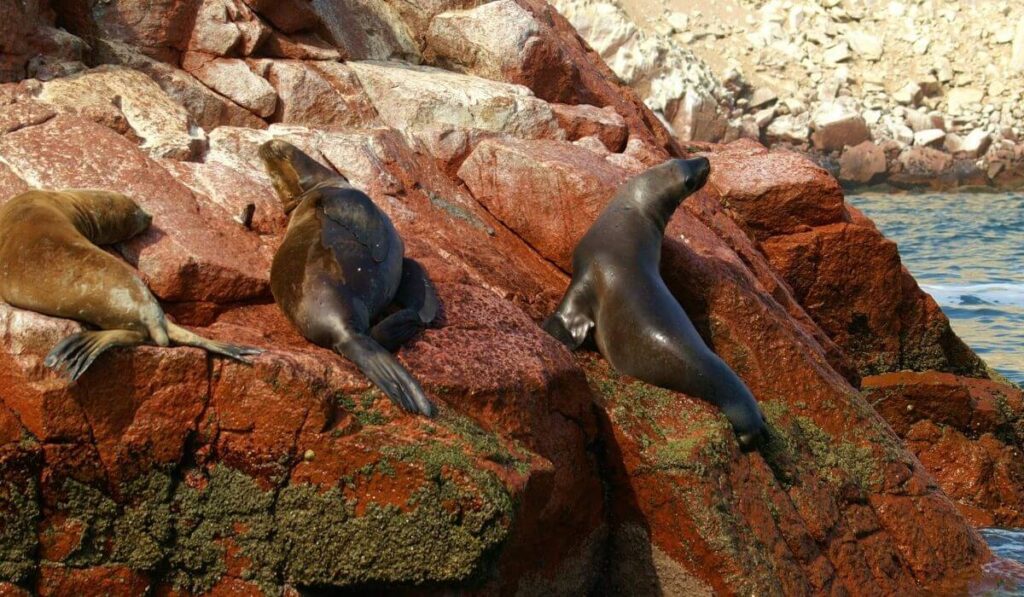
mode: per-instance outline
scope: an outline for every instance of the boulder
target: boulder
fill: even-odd
[[[966,158],[977,158],[985,154],[985,153],[991,145],[992,138],[990,133],[983,129],[974,129],[966,137],[947,135],[945,146],[946,151],[956,156],[962,156]]]
[[[949,90],[946,95],[946,100],[948,111],[952,114],[959,114],[968,106],[980,104],[984,96],[984,92],[979,89],[962,87]]]
[[[1015,31],[1012,44],[1010,61],[1008,67],[1014,72],[1024,72],[1024,16],[1018,22]]]
[[[568,139],[573,141],[587,137],[596,137],[609,152],[617,153],[623,150],[627,141],[628,131],[625,120],[612,109],[607,107],[602,109],[587,105],[579,105],[573,106],[555,103],[550,105],[556,119],[566,134]]]
[[[811,140],[815,148],[825,151],[839,150],[847,146],[854,146],[870,138],[870,132],[863,118],[857,110],[845,102],[837,101],[819,105],[813,114],[811,121],[812,134]]]
[[[344,64],[324,61],[308,62],[278,60],[270,63],[267,70],[267,79],[277,92],[278,100],[274,120],[282,123],[324,128],[340,128],[358,126],[372,126],[379,123],[374,106],[360,84],[353,70]]]
[[[261,46],[271,33],[271,29],[240,0],[202,0],[196,19],[196,23],[188,43],[188,49],[192,51],[222,56],[248,56]]]
[[[540,60],[546,45],[540,35],[540,25],[533,15],[513,0],[495,0],[469,9],[444,12],[434,17],[427,32],[426,43],[439,59],[461,70],[482,77],[498,81],[510,81],[522,79],[524,70],[532,67],[534,61]]]
[[[994,381],[961,377],[946,373],[930,371],[921,373],[902,372],[864,378],[863,382],[864,394],[927,467],[933,471],[940,485],[972,523],[980,527],[1020,527],[1024,518],[1024,493],[1016,479],[1024,478],[1024,465],[1019,458],[1024,438],[1024,423],[1021,419],[1024,397],[1020,390]]]
[[[266,123],[254,114],[228,99],[212,91],[200,81],[185,71],[153,59],[139,52],[130,46],[116,42],[97,41],[97,54],[102,62],[124,66],[146,74],[156,82],[167,95],[186,109],[193,120],[204,129],[211,130],[221,125],[242,126],[253,128],[266,128]]]
[[[874,62],[878,61],[882,56],[884,49],[884,38],[861,30],[852,30],[846,34],[845,38],[854,54],[869,61]]]
[[[63,112],[94,116],[101,122],[116,122],[120,117],[125,120],[133,135],[141,141],[141,148],[153,157],[165,157],[186,160],[201,152],[205,144],[205,135],[196,129],[187,112],[169,96],[151,79],[138,71],[122,67],[102,66],[69,78],[60,78],[44,83],[38,95],[39,99],[57,107]]]
[[[839,179],[845,182],[860,184],[869,184],[887,172],[887,161],[885,153],[881,147],[870,141],[865,141],[855,146],[845,148],[839,161],[840,169]]]
[[[903,171],[909,176],[924,177],[935,177],[946,173],[952,163],[952,157],[947,153],[928,147],[918,146],[906,150],[899,156],[899,163]]]
[[[780,142],[800,146],[806,144],[811,134],[809,123],[809,117],[805,114],[796,116],[784,115],[776,118],[769,124],[765,130],[765,140],[772,144]]]
[[[253,72],[245,62],[239,59],[224,58],[193,52],[187,52],[182,62],[183,69],[201,81],[207,86],[260,117],[267,117],[274,113],[277,102],[277,95],[273,87],[262,77]]]
[[[130,0],[113,3],[96,2],[84,4],[75,0],[56,0],[51,3],[65,27],[92,42],[98,40],[123,42],[139,48],[148,55],[166,62],[174,62],[188,44],[197,12],[203,0],[156,0],[152,2]]]
[[[919,105],[924,96],[921,86],[911,80],[905,86],[894,92],[892,96],[894,100],[900,104],[908,106],[915,106]]]

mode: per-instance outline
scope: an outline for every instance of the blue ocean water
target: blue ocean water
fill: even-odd
[[[879,194],[852,195],[847,199],[872,219],[887,237],[897,242],[902,259],[924,290],[933,296],[950,319],[954,329],[989,365],[1014,382],[1024,385],[1024,195],[1011,193],[986,193],[952,194],[899,195]]]
[[[980,194],[926,194],[904,195],[870,194],[849,196],[848,200],[872,219],[887,237],[897,242],[902,259],[919,283],[940,305],[949,318],[954,329],[989,365],[1014,382],[1024,385],[1024,195],[1010,193]],[[993,562],[989,568],[991,577],[972,590],[975,595],[1024,595],[1024,529],[981,529],[994,554],[1011,561]]]

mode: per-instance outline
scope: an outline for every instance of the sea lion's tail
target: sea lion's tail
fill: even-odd
[[[337,346],[335,350],[355,363],[363,373],[395,403],[407,411],[433,417],[435,413],[435,407],[427,397],[419,383],[412,376],[395,358],[391,353],[370,337],[363,335],[357,335]]]

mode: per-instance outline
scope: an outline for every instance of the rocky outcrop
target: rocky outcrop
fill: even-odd
[[[109,188],[129,193],[155,217],[153,229],[114,250],[140,271],[171,317],[205,335],[267,349],[250,367],[214,358],[194,349],[146,347],[103,355],[79,382],[70,385],[41,364],[51,346],[80,325],[0,306],[0,584],[0,591],[60,594],[85,585],[110,594],[273,594],[306,590],[374,592],[572,595],[612,587],[679,593],[886,593],[954,590],[979,572],[991,555],[956,505],[857,389],[859,373],[886,373],[908,364],[979,376],[978,362],[900,265],[894,247],[844,202],[838,183],[804,158],[747,143],[705,148],[713,162],[714,179],[675,214],[666,235],[662,274],[704,338],[754,390],[772,425],[771,441],[761,452],[741,453],[723,416],[706,403],[618,376],[595,353],[570,354],[536,324],[553,309],[568,281],[572,247],[625,178],[681,152],[657,119],[548,5],[521,0],[482,6],[458,1],[427,6],[288,2],[53,3],[57,19],[91,44],[90,68],[69,75],[0,86],[0,202],[32,186]],[[299,337],[272,303],[266,275],[286,221],[255,152],[271,137],[290,141],[367,192],[388,215],[436,284],[443,308],[439,324],[412,340],[398,355],[441,408],[437,420],[400,414],[348,361]],[[861,234],[882,257],[869,268],[843,268],[849,249],[845,234]],[[868,311],[865,332],[842,333],[873,298],[897,311]],[[198,7],[211,18],[194,24],[180,15]],[[993,510],[1001,496],[970,503]]]

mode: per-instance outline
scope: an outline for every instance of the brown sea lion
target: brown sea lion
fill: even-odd
[[[12,306],[54,316],[77,320],[101,329],[72,334],[57,344],[45,359],[46,366],[65,372],[74,381],[107,349],[150,343],[165,347],[171,343],[197,347],[244,362],[245,357],[261,353],[258,349],[235,346],[203,338],[166,320],[162,308],[135,271],[126,263],[98,247],[122,242],[144,231],[151,224],[151,217],[124,194],[97,190],[44,191],[32,190],[13,198],[0,209],[0,298]]]
[[[557,310],[542,324],[546,330],[573,350],[592,337],[601,353],[619,371],[658,386],[705,399],[723,410],[735,429],[741,446],[747,450],[766,438],[765,420],[751,392],[727,364],[708,348],[660,275],[659,266],[665,227],[681,201],[701,188],[707,180],[711,164],[705,159],[671,160],[626,181],[574,250],[572,280]]]
[[[352,187],[345,178],[323,166],[293,146],[277,139],[263,144],[259,151],[290,220],[285,238],[274,258],[271,271],[272,294],[286,315],[307,339],[347,357],[396,404],[411,412],[432,416],[435,409],[418,383],[389,351],[394,351],[434,319],[438,309],[438,300],[424,269],[412,259],[404,258],[404,244],[389,219],[366,194]],[[401,308],[379,320],[382,313],[396,301]]]

